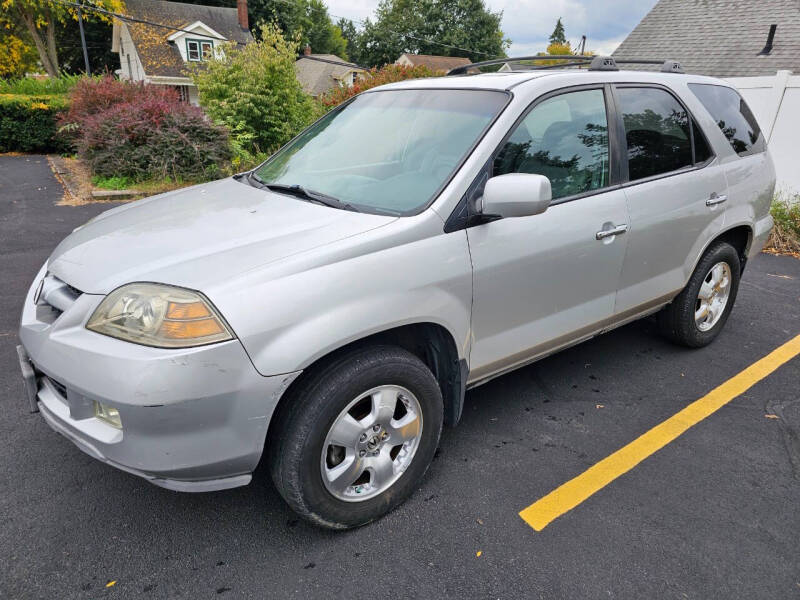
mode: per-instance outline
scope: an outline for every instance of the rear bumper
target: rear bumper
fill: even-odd
[[[103,297],[84,294],[53,320],[41,316],[28,293],[19,334],[23,348],[21,363],[29,358],[34,374],[32,399],[47,423],[86,453],[103,462],[146,479],[159,486],[180,491],[213,491],[247,484],[261,456],[270,419],[280,397],[298,373],[265,378],[256,371],[238,340],[189,349],[172,350],[144,347],[87,331],[83,324]],[[119,410],[122,428],[118,428],[94,416],[95,401]]]
[[[772,230],[774,223],[773,217],[769,214],[755,222],[753,237],[748,254],[748,258],[752,258],[761,252],[769,237],[769,235]]]

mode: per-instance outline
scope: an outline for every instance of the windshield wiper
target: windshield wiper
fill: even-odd
[[[300,185],[296,184],[265,183],[257,175],[253,174],[253,176],[264,188],[281,193],[293,195],[300,198],[327,206],[335,208],[359,212],[357,209],[350,204],[328,195],[308,189]]]
[[[249,171],[246,175],[247,182],[252,186],[257,188],[264,189],[268,189],[265,181],[253,171]]]

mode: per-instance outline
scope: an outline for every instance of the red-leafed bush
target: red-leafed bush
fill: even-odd
[[[231,152],[227,129],[210,122],[200,108],[181,102],[175,90],[161,86],[128,83],[106,77],[98,81],[86,81],[78,84],[72,92],[70,108],[62,120],[62,129],[71,139],[79,155],[87,161],[94,174],[106,177],[122,176],[137,180],[156,178],[209,178],[218,174],[231,157]]]
[[[372,68],[360,77],[352,87],[340,87],[334,88],[318,98],[327,109],[334,107],[354,96],[364,91],[378,86],[403,80],[433,77],[439,75],[424,66],[409,67],[404,65],[388,64],[379,69]]]
[[[146,89],[143,82],[132,83],[115,79],[111,74],[98,78],[82,78],[74,85],[69,94],[70,101],[68,111],[62,116],[61,125],[74,124],[80,125],[83,120],[106,110],[115,105],[134,101],[146,91],[148,96],[152,98],[159,98],[176,104],[180,99],[175,89],[164,86],[152,86]]]

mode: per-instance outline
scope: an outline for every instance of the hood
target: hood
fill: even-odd
[[[85,293],[104,294],[125,283],[140,281],[160,282],[199,290],[263,265],[388,224],[398,217],[364,214],[327,207],[253,187],[229,178],[141,200],[107,211],[76,230],[56,247],[49,260],[48,270],[57,277]]]

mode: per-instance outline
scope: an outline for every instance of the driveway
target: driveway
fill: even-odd
[[[651,319],[634,323],[469,391],[462,424],[444,432],[440,450],[421,487],[407,503],[379,522],[343,534],[321,531],[296,520],[262,472],[248,488],[192,496],[168,491],[91,459],[27,411],[15,351],[18,316],[27,286],[60,238],[108,206],[55,207],[62,193],[42,157],[0,157],[0,424],[0,598],[698,598],[800,598],[800,357],[793,359],[538,532],[517,513],[667,419],[800,333],[800,260],[762,254],[748,265],[733,314],[718,340],[708,348],[692,351],[672,346],[657,335]]]

